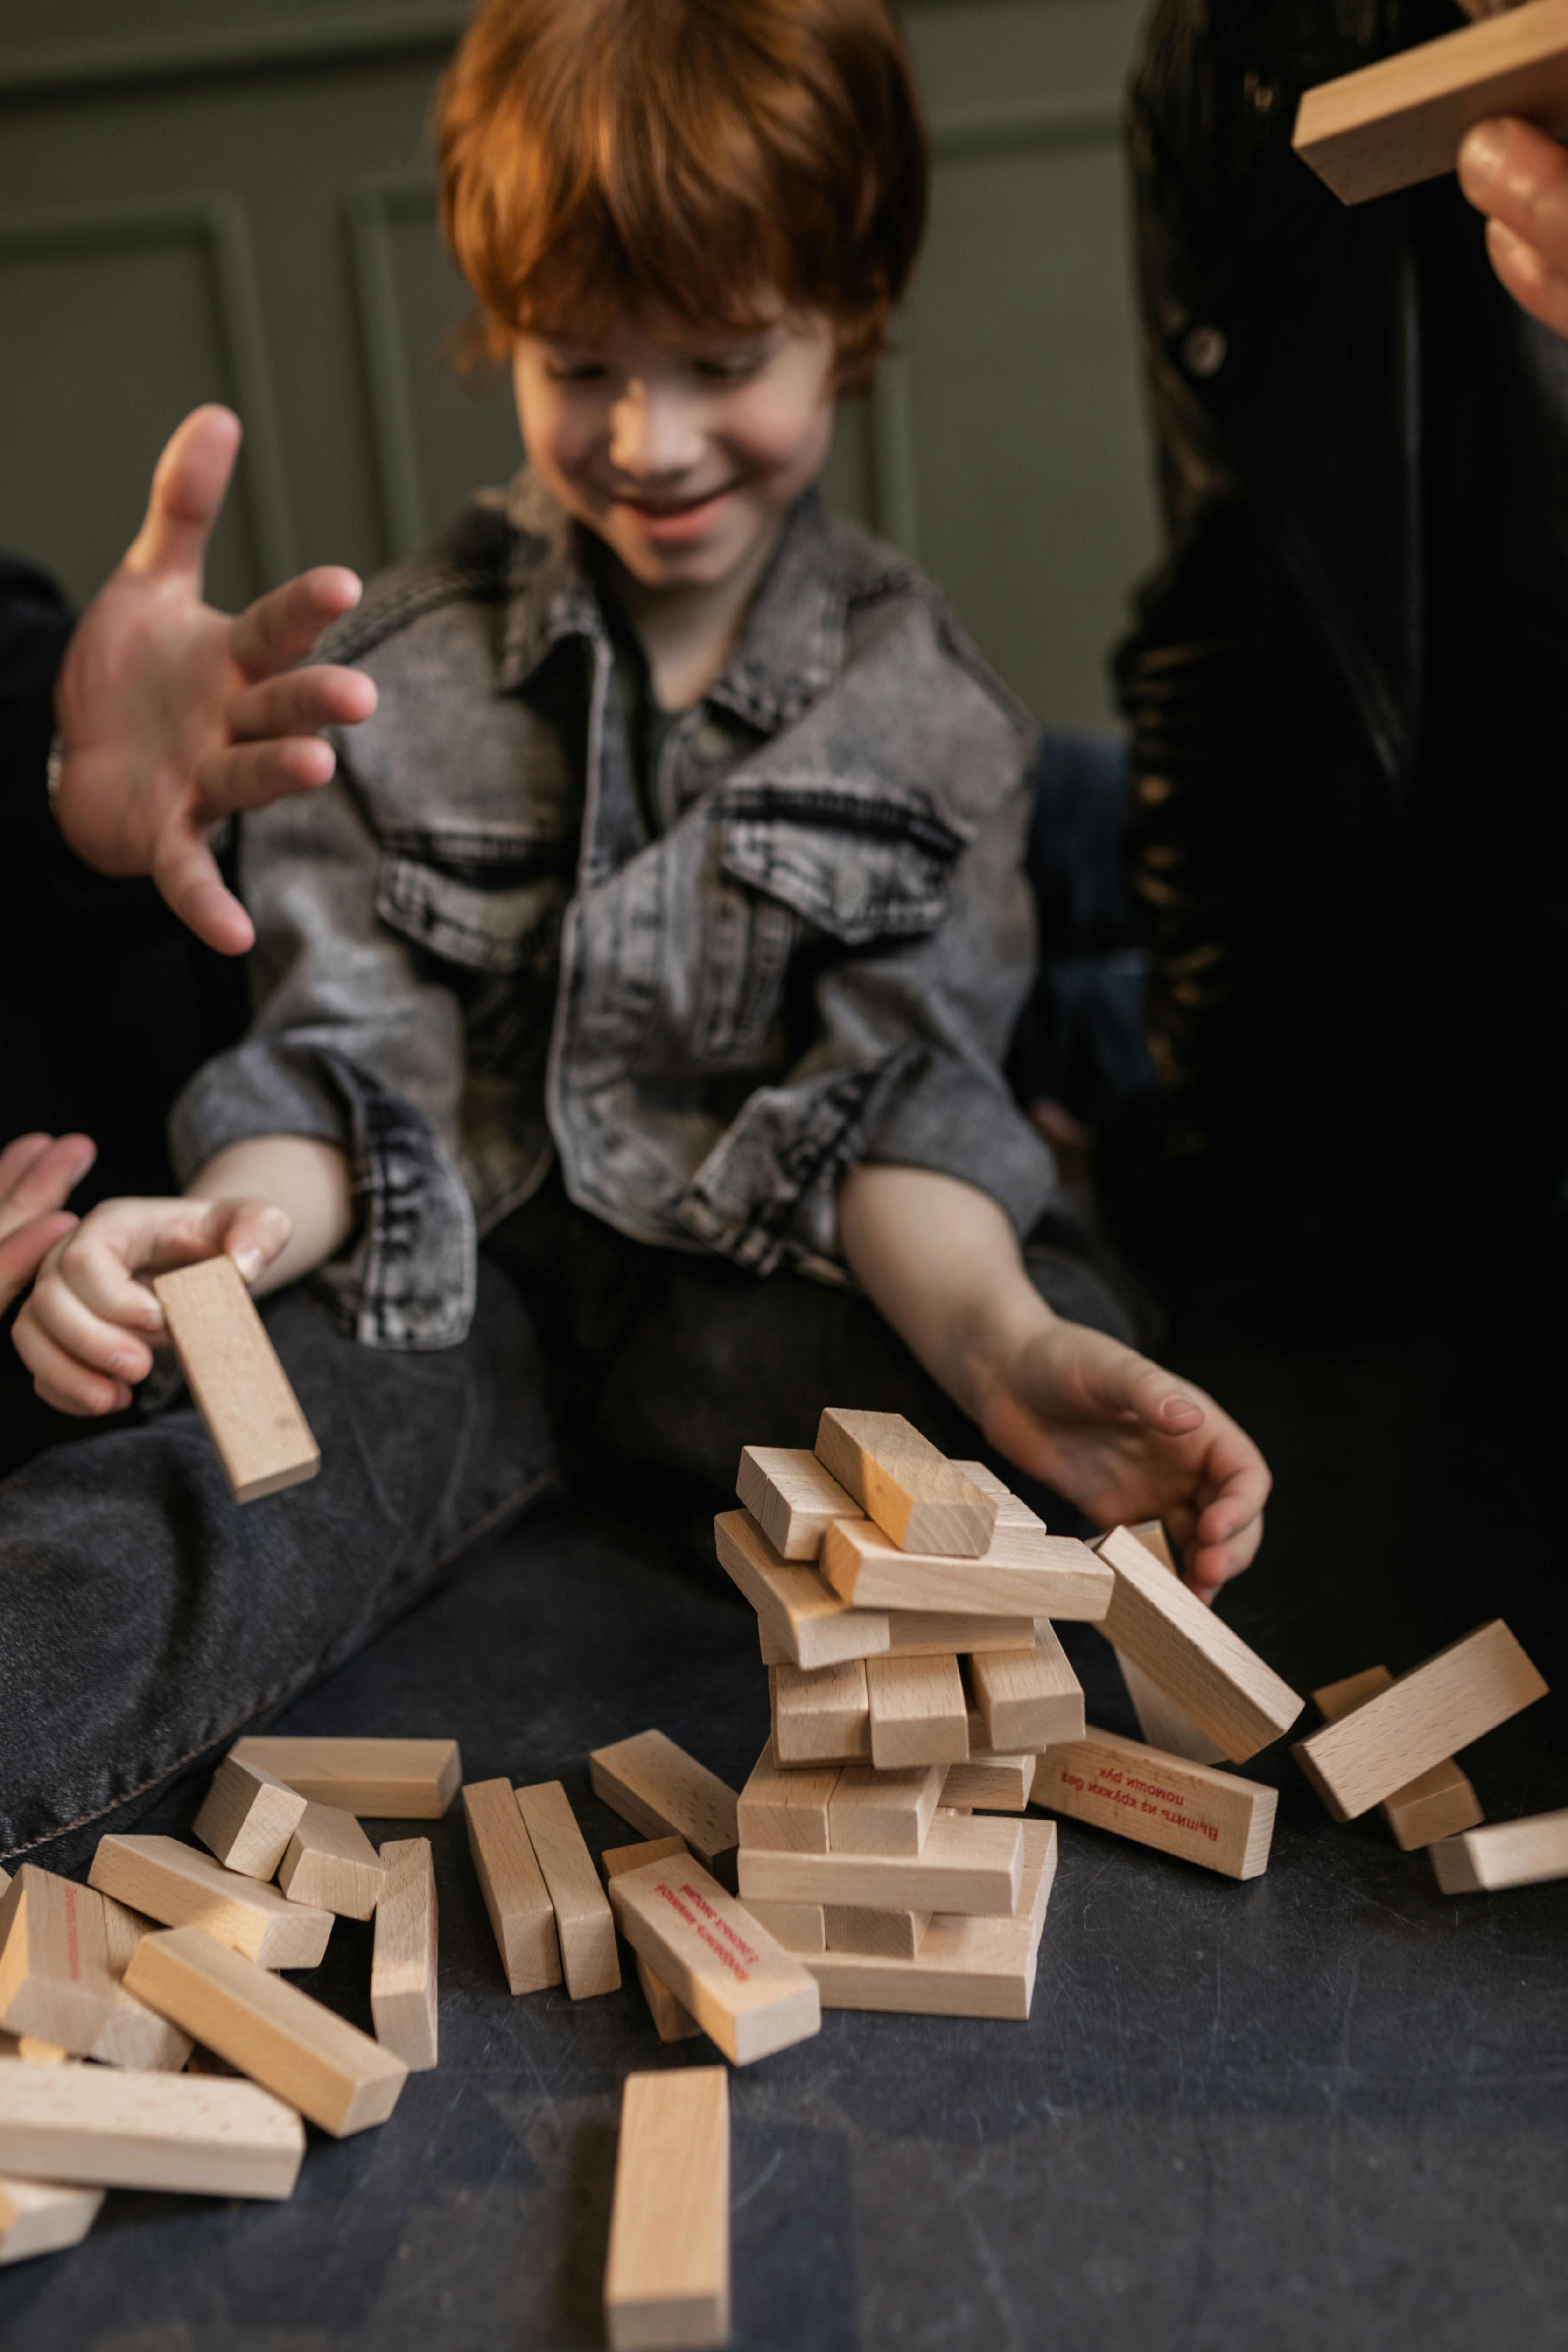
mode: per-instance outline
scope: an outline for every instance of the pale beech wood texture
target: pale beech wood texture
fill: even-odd
[[[900,1415],[828,1408],[821,1414],[815,1452],[834,1478],[893,1541],[910,1550],[949,1557],[977,1557],[987,1549],[996,1520],[996,1505]]]
[[[733,2064],[747,2064],[820,2032],[820,2008],[815,1985],[801,1967],[700,1864],[674,1857],[612,1879],[609,1895],[620,1929]]]
[[[884,1612],[849,1612],[858,1622],[879,1614],[887,1627],[888,1640],[881,1654],[896,1656],[935,1656],[1012,1650],[1029,1647],[1036,1640],[1037,1622],[1035,1618],[931,1612],[892,1611]],[[766,1626],[759,1623],[759,1645],[763,1664],[773,1667],[791,1662],[785,1650],[769,1636]]]
[[[237,1504],[248,1503],[316,1476],[320,1465],[320,1452],[241,1275],[231,1257],[221,1255],[153,1279],[182,1372],[228,1477]]]
[[[727,2074],[721,2066],[628,2075],[624,2087],[605,2291],[605,2328],[610,2352],[693,2352],[725,2344],[730,2335],[730,2119]]]
[[[1102,1618],[1110,1602],[1112,1578],[1086,1545],[1075,1538],[999,1525],[984,1555],[959,1559],[900,1548],[881,1529],[866,1520],[841,1520],[828,1527],[822,1549],[821,1576],[840,1598],[856,1608],[1037,1617],[1094,1622]]]
[[[285,2200],[293,2189],[306,2145],[300,2115],[254,2083],[231,2078],[71,2065],[47,2067],[0,2067],[0,2171],[60,2182],[222,2196]]]
[[[832,1952],[807,1962],[826,2008],[1003,2020],[1027,2019],[1035,1986],[1039,1946],[1057,1864],[1056,1824],[1026,1821],[1019,1825],[1024,1854],[1020,1896],[1016,1912],[1005,1916],[934,1916],[911,1959],[890,1959],[868,1954]]]
[[[930,1912],[888,1911],[838,1906],[823,1907],[826,1951],[900,1959],[912,1959],[919,1951],[931,1920]]]
[[[268,1737],[244,1738],[229,1751],[232,1758],[259,1766],[308,1800],[357,1815],[391,1820],[441,1818],[452,1801],[462,1780],[459,1745],[453,1739]]]
[[[1116,1576],[1112,1601],[1102,1628],[1108,1639],[1147,1673],[1234,1761],[1242,1761],[1285,1732],[1301,1712],[1302,1699],[1179,1579],[1170,1574],[1126,1527],[1112,1530],[1101,1542],[1100,1556]]]
[[[552,1905],[511,1786],[504,1778],[464,1786],[463,1798],[469,1848],[510,1993],[517,1995],[546,1989],[562,1981],[561,1958]]]
[[[880,1770],[918,1765],[965,1760],[968,1753],[968,1711],[956,1657],[874,1659],[867,1662],[872,1766]]]
[[[190,2054],[189,2039],[137,1999],[123,1984],[124,1967],[144,1929],[143,1923],[97,1891],[25,1864],[0,1902],[0,2027],[43,2045],[131,2069],[179,2071]]]
[[[0,2061],[48,2064],[78,2062],[61,2045],[30,2035],[15,2035],[0,2029]]]
[[[847,1853],[915,1856],[921,1853],[952,1768],[942,1763],[891,1770],[850,1767],[840,1773],[826,1809],[827,1850]]]
[[[290,1900],[325,1909],[338,1916],[363,1920],[374,1915],[384,1878],[384,1868],[353,1813],[331,1806],[309,1801],[293,1832],[278,1874],[279,1885]]]
[[[89,1885],[166,1927],[196,1926],[268,1969],[307,1969],[319,1964],[332,1927],[332,1913],[291,1902],[279,1890],[227,1870],[207,1855],[163,1836],[110,1835],[100,1839],[89,1874]]]
[[[1295,1746],[1293,1752],[1334,1819],[1354,1819],[1542,1696],[1548,1687],[1503,1621],[1494,1620],[1474,1630],[1394,1681],[1390,1687]]]
[[[942,1802],[955,1809],[1022,1812],[1028,1801],[1035,1780],[1037,1759],[1037,1753],[975,1756],[972,1750],[969,1761],[948,1768]]]
[[[438,1914],[430,1840],[387,1841],[379,1853],[386,1874],[376,1909],[370,2000],[377,2041],[403,2060],[410,2071],[428,2071],[438,2063]]]
[[[887,1652],[890,1643],[886,1615],[873,1611],[854,1611],[827,1588],[813,1567],[784,1561],[747,1511],[720,1513],[714,1522],[717,1559],[756,1612],[773,1658],[811,1669]]]
[[[818,1953],[827,1948],[824,1909],[821,1906],[783,1903],[748,1904],[748,1913],[786,1950],[795,1954]]]
[[[80,2242],[91,2227],[103,2200],[104,2190],[0,2178],[0,2266],[65,2249]]]
[[[918,1857],[832,1853],[823,1855],[741,1851],[739,1871],[742,1900],[813,1903],[825,1906],[964,1914],[1011,1914],[1017,1906],[1023,1852],[1022,1823],[1001,1817],[965,1818],[939,1811]]]
[[[1239,1880],[1258,1875],[1267,1864],[1278,1803],[1277,1790],[1226,1771],[1194,1763],[1091,1727],[1079,1741],[1050,1748],[1039,1759],[1033,1794],[1035,1803]]]
[[[1292,137],[1295,149],[1346,205],[1354,205],[1454,171],[1463,135],[1478,122],[1500,114],[1521,115],[1556,135],[1568,131],[1568,0],[1527,0],[1527,4],[1397,54],[1304,92]]]
[[[996,1754],[1037,1753],[1054,1741],[1081,1736],[1085,1721],[1083,1692],[1051,1625],[1043,1620],[1035,1626],[1032,1644],[1015,1651],[970,1654],[969,1677],[984,1728],[985,1746]]]
[[[1480,1823],[1484,1814],[1468,1777],[1451,1758],[1447,1758],[1390,1797],[1380,1809],[1401,1850],[1417,1850]],[[1394,1677],[1381,1664],[1311,1693],[1325,1721],[1334,1721],[1392,1685]]]
[[[854,1760],[870,1754],[869,1707],[864,1662],[857,1660],[810,1671],[785,1664],[768,1668],[775,1760],[783,1767],[807,1767]]]
[[[1116,1656],[1145,1744],[1167,1753],[1175,1754],[1204,1764],[1223,1762],[1226,1752],[1184,1713],[1152,1678],[1118,1649]],[[1179,1573],[1162,1524],[1157,1519],[1135,1524],[1128,1529],[1173,1576]]]
[[[657,1729],[650,1729],[594,1752],[590,1758],[591,1781],[597,1796],[647,1836],[678,1835],[710,1872],[732,1884],[738,1833],[736,1792]]]
[[[634,1949],[637,1972],[659,2040],[667,2043],[700,2035],[701,2029],[648,1963]],[[600,1859],[606,1881],[676,1855],[689,1859],[689,1851],[680,1838],[668,1837],[605,1851]]]
[[[741,1793],[737,1809],[738,1840],[745,1845],[768,1850],[821,1853],[829,1850],[828,1807],[840,1776],[837,1768],[788,1771],[774,1764],[771,1744],[764,1749]]]
[[[570,1998],[579,2000],[617,1990],[621,1982],[614,1921],[604,1890],[562,1783],[552,1781],[518,1788],[515,1798],[553,1906],[565,1981]]]
[[[333,2136],[343,2137],[384,2121],[395,2106],[409,2071],[404,2060],[305,1992],[195,1927],[158,1931],[142,1939],[127,1972],[131,1988],[203,2044]]]
[[[862,1518],[861,1508],[833,1478],[813,1453],[795,1449],[748,1447],[742,1451],[737,1482],[737,1496],[782,1559],[810,1562],[819,1556],[826,1529],[836,1518]]]
[[[193,1833],[226,1868],[265,1882],[276,1874],[306,1808],[307,1800],[269,1771],[232,1753],[223,1760],[193,1824]]]
[[[1429,1847],[1438,1887],[1447,1894],[1500,1890],[1568,1877],[1568,1809],[1494,1823],[1444,1839]]]

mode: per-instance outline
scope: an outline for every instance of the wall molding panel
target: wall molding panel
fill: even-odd
[[[417,4],[351,8],[326,6],[298,16],[239,26],[194,28],[0,53],[0,101],[123,92],[131,87],[210,80],[267,69],[319,68],[349,62],[382,61],[443,53],[453,46],[471,11],[468,0],[417,0]]]

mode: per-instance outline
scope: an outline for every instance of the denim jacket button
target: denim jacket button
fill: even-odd
[[[709,760],[716,760],[726,755],[731,748],[729,736],[724,728],[714,720],[707,720],[701,725],[694,740],[694,749],[700,757]]]

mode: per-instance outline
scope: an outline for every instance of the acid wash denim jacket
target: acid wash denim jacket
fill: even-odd
[[[575,528],[525,474],[510,493],[479,501],[430,551],[381,577],[321,649],[369,673],[380,693],[375,716],[335,735],[335,780],[244,820],[240,884],[257,929],[249,1035],[199,1072],[174,1106],[171,1139],[182,1181],[224,1146],[265,1132],[321,1137],[347,1153],[359,1208],[357,1241],[323,1278],[345,1328],[371,1345],[431,1349],[462,1339],[473,1310],[477,1238],[535,1192],[556,1158],[570,1198],[637,1240],[838,1280],[836,1194],[846,1171],[867,1160],[941,1170],[989,1192],[1024,1233],[1059,1198],[1052,1155],[1015,1106],[998,1067],[1032,971],[1033,914],[1022,869],[1028,725],[968,646],[935,591],[908,562],[805,498],[792,510],[741,639],[718,680],[668,733],[646,795],[638,795],[609,637]]]

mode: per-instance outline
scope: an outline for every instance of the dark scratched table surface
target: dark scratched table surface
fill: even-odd
[[[1568,2345],[1568,1884],[1459,1901],[1438,1897],[1426,1859],[1395,1852],[1376,1815],[1344,1829],[1328,1821],[1281,1745],[1247,1768],[1283,1790],[1270,1869],[1244,1886],[1068,1822],[1026,2025],[828,2014],[819,2037],[732,2075],[734,2341],[739,2352],[847,2352],[849,2347],[1117,2352]],[[709,2044],[658,2045],[634,1979],[604,2000],[507,1996],[456,1811],[433,1827],[442,1922],[439,2070],[411,2078],[391,2122],[339,2145],[314,2131],[296,2195],[284,2206],[115,2193],[80,2249],[0,2273],[0,2352],[486,2352],[602,2344],[599,2305],[620,2078],[630,2069],[710,2062]],[[1314,1356],[1217,1342],[1183,1360],[1258,1430],[1280,1474],[1265,1555],[1226,1606],[1236,1625],[1300,1689],[1381,1661],[1397,1672],[1480,1618],[1502,1612],[1552,1675],[1563,1543],[1548,1465],[1562,1457],[1562,1372],[1543,1370],[1528,1410],[1485,1414],[1489,1386],[1436,1341]],[[290,1712],[279,1728],[459,1737],[468,1778],[563,1779],[595,1850],[629,1833],[589,1792],[587,1751],[654,1722],[738,1786],[766,1734],[766,1693],[752,1616],[631,1510],[595,1517],[574,1508],[493,1538],[464,1577]],[[1563,1716],[1555,1697],[1467,1753],[1489,1815],[1568,1803]],[[298,1979],[366,2026],[371,1928],[342,1921],[321,1969]],[[1109,1651],[1089,1629],[1068,1629],[1095,1719],[1135,1730]],[[187,1785],[141,1826],[184,1831],[201,1792]]]

